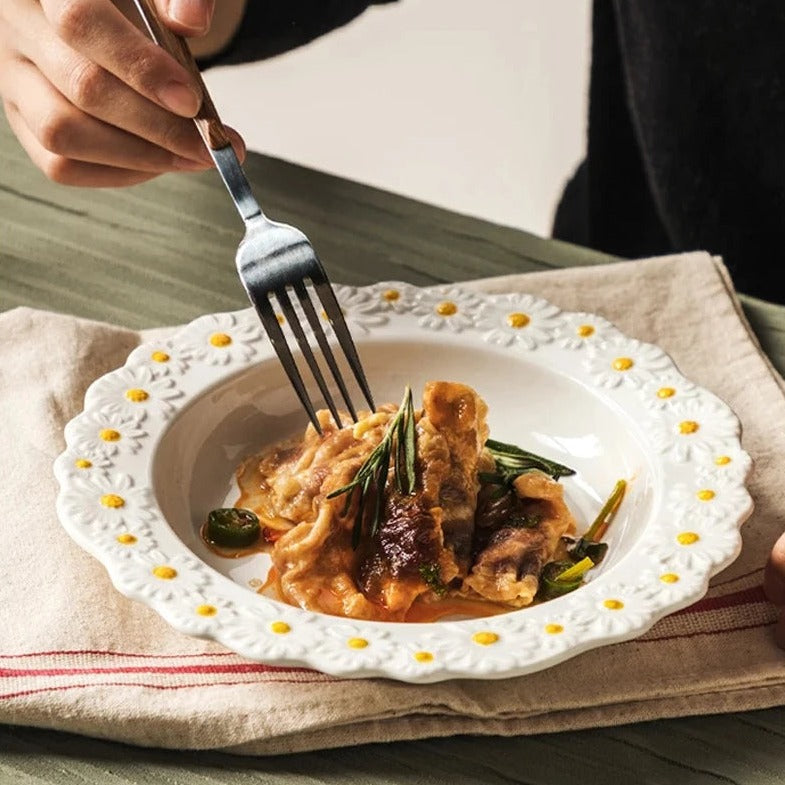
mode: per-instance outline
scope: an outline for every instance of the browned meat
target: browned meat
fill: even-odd
[[[404,613],[417,597],[429,591],[429,585],[423,576],[423,568],[438,576],[444,586],[468,573],[478,484],[477,463],[487,435],[485,420],[487,407],[472,389],[464,385],[447,382],[430,382],[425,387],[422,412],[417,427],[417,463],[418,485],[415,496],[399,496],[390,484],[382,526],[361,557],[359,583],[366,596],[382,604],[392,613]]]
[[[415,414],[417,489],[409,497],[396,491],[393,464],[390,468],[379,529],[372,537],[366,529],[357,550],[352,547],[352,532],[357,511],[357,496],[331,498],[327,495],[351,482],[365,460],[382,439],[397,408],[391,404],[363,414],[359,423],[337,429],[326,412],[319,412],[324,434],[320,437],[310,425],[301,440],[291,440],[268,451],[255,465],[248,463],[241,472],[240,481],[248,507],[257,511],[264,525],[284,532],[273,545],[272,556],[284,600],[315,611],[348,617],[394,621],[403,620],[417,598],[434,600],[444,588],[457,595],[520,607],[533,602],[543,565],[554,558],[561,536],[574,531],[574,521],[564,501],[562,486],[541,472],[529,472],[515,479],[514,490],[498,496],[498,486],[480,486],[477,472],[492,472],[495,463],[484,447],[488,434],[486,404],[471,387],[449,382],[429,382],[424,389],[422,410]]]
[[[475,593],[487,599],[520,607],[531,604],[537,592],[540,572],[545,563],[552,559],[563,535],[575,531],[575,522],[563,499],[563,487],[542,472],[532,471],[519,476],[514,483],[514,492],[494,500],[492,487],[484,488],[477,521],[476,556],[470,575],[463,582],[463,590],[471,594]]]
[[[402,496],[395,490],[393,470],[388,481],[382,524],[373,538],[366,538],[356,552],[351,548],[351,531],[356,511],[356,498],[344,516],[346,497],[327,499],[327,494],[349,483],[371,450],[379,443],[394,409],[370,415],[353,428],[326,431],[324,439],[307,432],[302,452],[289,455],[287,465],[275,464],[271,475],[263,481],[271,488],[269,499],[278,516],[299,515],[301,522],[280,538],[273,549],[273,562],[279,573],[281,590],[287,600],[306,608],[357,618],[401,620],[416,598],[433,588],[424,577],[422,567],[445,583],[468,574],[477,490],[477,463],[488,432],[485,423],[486,405],[470,387],[447,382],[431,382],[426,387],[416,427],[417,487],[414,496]]]
[[[423,400],[425,416],[445,439],[450,458],[449,470],[441,485],[438,502],[443,511],[442,527],[445,545],[453,552],[461,577],[467,574],[471,560],[471,549],[479,485],[478,474],[478,461],[488,435],[488,429],[486,424],[487,406],[474,390],[464,385],[444,382],[429,382],[425,387]]]

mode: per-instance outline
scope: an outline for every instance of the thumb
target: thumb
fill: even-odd
[[[765,568],[763,585],[764,591],[769,601],[779,606],[785,606],[785,534],[783,534],[774,545],[770,554]]]
[[[175,33],[185,36],[198,36],[206,34],[210,28],[216,0],[155,0],[161,17]]]

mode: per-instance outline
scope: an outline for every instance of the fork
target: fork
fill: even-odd
[[[185,40],[167,28],[160,19],[153,0],[134,0],[152,39],[194,75],[202,94],[202,104],[194,122],[245,225],[245,234],[236,253],[236,264],[240,278],[286,373],[317,432],[323,433],[315,409],[270,298],[275,297],[337,426],[341,427],[340,415],[293,304],[289,292],[294,292],[349,412],[355,423],[358,418],[348,390],[305,283],[310,282],[366,401],[373,412],[375,406],[359,356],[334,291],[313,246],[303,232],[292,226],[268,219],[259,206]]]

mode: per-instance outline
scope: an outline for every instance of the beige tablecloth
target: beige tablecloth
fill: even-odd
[[[52,462],[63,448],[63,425],[81,410],[84,392],[90,381],[118,366],[145,336],[120,328],[22,308],[0,314],[0,497],[3,501],[0,559],[0,722],[42,726],[143,745],[179,748],[219,748],[240,753],[278,753],[378,741],[467,733],[510,735],[608,725],[656,718],[767,707],[785,702],[785,655],[772,642],[772,624],[777,614],[761,591],[762,569],[785,520],[785,403],[782,384],[750,333],[721,262],[704,253],[694,254],[477,281],[467,285],[486,292],[531,291],[566,309],[596,312],[617,324],[627,334],[664,347],[687,377],[715,392],[733,407],[743,424],[743,445],[756,464],[748,486],[757,507],[743,529],[744,548],[740,558],[713,580],[708,596],[696,605],[664,619],[641,638],[584,654],[550,670],[503,681],[454,681],[422,686],[379,680],[342,681],[311,671],[270,667],[246,661],[215,644],[176,633],[147,607],[127,600],[113,588],[102,566],[72,543],[55,516]]]

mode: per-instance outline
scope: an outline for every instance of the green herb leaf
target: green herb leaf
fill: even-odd
[[[546,563],[540,575],[538,591],[536,597],[539,600],[550,600],[571,592],[578,588],[583,582],[583,576],[581,575],[574,580],[566,581],[560,581],[556,579],[567,570],[575,566],[571,560],[563,560]]]
[[[599,541],[604,536],[618,509],[624,497],[626,490],[626,482],[623,478],[617,481],[613,490],[601,509],[588,531],[584,535],[585,539],[591,541]]]
[[[563,538],[567,544],[567,549],[568,553],[573,560],[577,562],[587,557],[591,559],[595,565],[600,563],[604,558],[608,549],[607,543],[595,542],[582,537],[576,540],[569,538]]]
[[[342,515],[347,515],[356,488],[359,492],[358,507],[352,530],[352,546],[355,550],[360,543],[368,511],[366,505],[369,494],[373,492],[374,502],[367,524],[370,537],[378,532],[384,508],[386,488],[390,465],[394,463],[396,490],[407,495],[414,493],[416,482],[416,433],[414,419],[415,415],[411,389],[407,386],[399,410],[390,421],[384,436],[360,467],[351,482],[327,495],[328,500],[344,494],[348,494]]]
[[[447,586],[441,581],[440,565],[433,563],[419,565],[419,572],[423,580],[433,592],[439,596],[443,596],[447,591]]]
[[[594,562],[589,557],[585,557],[562,572],[557,575],[554,580],[560,583],[571,583],[576,580],[583,578],[584,574],[595,566]]]
[[[405,418],[403,445],[403,452],[405,460],[405,469],[404,476],[406,479],[403,492],[408,495],[414,493],[416,481],[416,435],[414,417],[414,408],[411,390],[408,390],[407,410],[407,414]],[[399,451],[401,451],[400,441],[399,443]]]
[[[528,471],[539,470],[557,480],[561,477],[575,475],[575,470],[551,460],[524,450],[516,446],[497,441],[489,438],[485,444],[495,461],[497,474],[502,477],[507,484],[511,484],[515,478]]]

